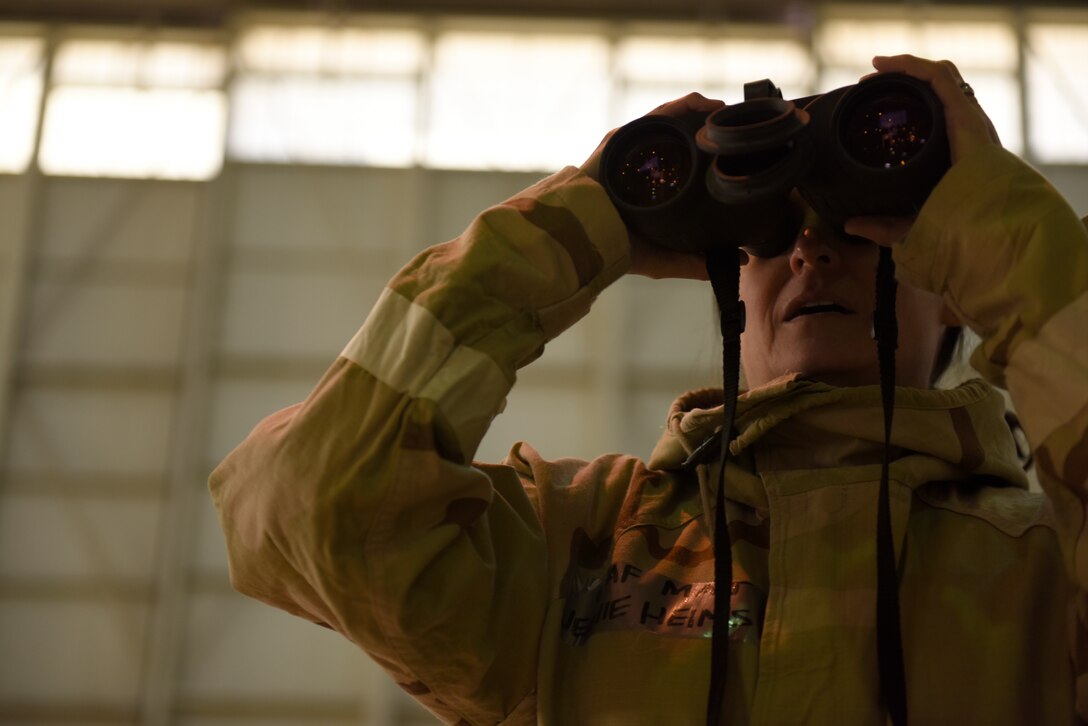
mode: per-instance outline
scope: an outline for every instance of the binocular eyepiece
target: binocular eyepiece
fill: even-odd
[[[651,115],[622,126],[607,143],[601,159],[601,182],[630,230],[665,248],[701,253],[718,245],[734,245],[762,258],[781,254],[791,245],[801,225],[802,209],[789,198],[794,188],[823,220],[841,233],[847,218],[866,215],[899,216],[916,214],[951,163],[942,106],[928,84],[903,74],[881,74],[821,95],[787,101],[769,79],[745,84],[745,101],[708,114],[692,113],[679,117]]]

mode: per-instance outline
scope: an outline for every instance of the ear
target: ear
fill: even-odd
[[[951,327],[962,327],[963,323],[949,305],[945,303],[942,308],[940,316],[940,321],[943,325]]]

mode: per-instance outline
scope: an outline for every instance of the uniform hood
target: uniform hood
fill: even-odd
[[[730,448],[733,459],[756,471],[810,469],[858,465],[879,464],[883,448],[883,416],[879,386],[839,387],[803,379],[794,373],[739,395],[735,425],[738,433]],[[983,476],[1001,478],[1007,485],[1027,488],[1027,480],[1017,456],[1016,444],[1004,418],[1005,400],[995,388],[977,378],[950,390],[932,390],[898,387],[891,442],[894,460],[910,454],[936,460],[956,470],[963,477]],[[679,468],[701,445],[717,435],[722,421],[721,389],[700,389],[685,394],[672,403],[665,431],[651,455],[650,467],[666,470]]]

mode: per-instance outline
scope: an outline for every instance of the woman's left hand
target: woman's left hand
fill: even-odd
[[[965,82],[955,65],[949,61],[932,61],[910,55],[876,56],[872,63],[878,73],[899,72],[929,83],[944,107],[951,159],[953,165],[979,148],[990,145],[1000,145],[1000,141],[992,122],[981,107],[969,85]],[[857,217],[846,221],[845,228],[847,233],[869,239],[882,246],[891,246],[902,241],[910,230],[913,219],[898,217]]]

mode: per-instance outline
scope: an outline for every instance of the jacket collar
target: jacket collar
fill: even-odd
[[[879,386],[838,387],[803,379],[794,373],[742,394],[738,399],[736,422],[737,436],[732,445],[733,458],[758,471],[812,469],[879,463],[883,448],[883,418]],[[891,442],[895,459],[907,454],[922,454],[952,465],[965,477],[978,476],[997,477],[1008,485],[1027,488],[1027,480],[1017,458],[1015,443],[1004,419],[1005,400],[997,390],[977,378],[950,390],[930,390],[900,387],[896,391],[896,405]],[[650,458],[651,468],[675,469],[721,428],[721,389],[699,389],[682,395],[671,407],[663,435]]]

